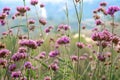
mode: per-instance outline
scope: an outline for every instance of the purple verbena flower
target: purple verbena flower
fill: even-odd
[[[120,8],[117,6],[110,6],[107,11],[107,15],[108,14],[112,16],[114,16],[115,13],[119,11],[120,11]]]
[[[16,68],[16,64],[13,64],[9,65],[9,71],[14,71]]]
[[[59,68],[58,64],[54,63],[50,65],[49,68],[53,70],[53,71],[57,71]]]
[[[78,56],[74,55],[73,54],[70,58],[73,60],[71,61],[78,61]]]
[[[62,37],[57,39],[57,44],[61,45],[64,44],[69,44],[70,42],[70,38],[66,36],[62,36]]]
[[[2,67],[6,66],[7,62],[8,61],[4,59],[0,59],[0,65],[4,66]]]
[[[51,80],[51,77],[48,76],[43,79],[45,80]]]
[[[26,63],[25,61],[24,67],[27,69],[31,69],[32,67],[32,63],[28,61]]]
[[[45,7],[45,6],[42,2],[40,5],[41,8]]]
[[[99,61],[104,62],[106,59],[104,55],[100,54],[98,54],[98,58],[97,56],[98,60],[101,60]]]
[[[30,24],[34,24],[35,22],[35,20],[31,19],[29,19],[28,22]]]
[[[18,52],[22,53],[27,52],[27,48],[24,47],[20,47],[18,50]]]
[[[32,40],[28,40],[24,39],[25,40],[20,40],[19,42],[20,46],[26,46],[30,48],[35,49],[37,48],[37,44],[36,41]]]
[[[82,47],[83,49],[85,45],[83,43],[79,42],[76,43],[76,44],[78,48],[82,49]]]
[[[19,7],[17,7],[17,11],[22,14],[23,14],[27,11],[26,8],[27,7],[21,6]]]
[[[106,2],[101,2],[100,5],[101,6],[105,7],[107,4]]]
[[[51,51],[49,54],[50,57],[55,57],[60,54],[58,50],[53,50],[55,51]]]
[[[46,53],[47,52],[42,51],[44,52],[41,52],[38,56],[39,59],[43,59],[45,57]]]
[[[36,5],[38,4],[38,0],[31,0],[31,5],[35,6]]]
[[[39,21],[42,25],[46,25],[47,23],[46,19],[44,18],[40,18]]]
[[[1,49],[0,52],[0,58],[2,58],[8,56],[10,53],[10,51],[6,49]]]
[[[22,59],[25,59],[27,57],[27,53],[22,53],[18,52],[16,53],[11,57],[13,61],[18,61]]]
[[[16,72],[12,72],[11,75],[12,78],[19,78],[21,75],[21,71],[14,71]]]
[[[102,25],[104,23],[102,21],[98,19],[97,21],[96,19],[96,25]]]
[[[44,40],[38,40],[36,41],[37,45],[37,46],[41,46],[44,42]]]

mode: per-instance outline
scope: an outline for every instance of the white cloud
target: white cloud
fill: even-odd
[[[45,8],[42,8],[41,11],[41,17],[46,18],[47,18],[47,13]]]

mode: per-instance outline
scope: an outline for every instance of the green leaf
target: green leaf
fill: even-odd
[[[21,27],[25,27],[27,25],[19,25],[11,27],[11,29]]]

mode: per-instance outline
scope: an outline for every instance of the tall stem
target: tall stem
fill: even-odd
[[[79,2],[80,10],[80,14],[78,11],[75,1],[73,0],[74,5],[76,13],[78,24],[78,34],[79,32],[78,42],[81,42],[81,38],[80,40],[81,36],[81,23],[83,11],[83,0],[80,1],[82,2]],[[79,67],[80,61],[78,60],[76,67],[77,73],[76,71],[76,76],[75,80],[78,80],[79,78]],[[78,49],[77,57],[78,56],[79,58],[80,54],[80,49]]]
[[[114,45],[112,41],[111,52],[111,61],[110,74],[110,80],[112,80],[113,72],[112,74],[113,70],[113,68],[112,70],[113,66],[113,55],[114,51],[113,48],[114,50]],[[114,16],[112,16],[112,25],[113,23],[112,30],[112,39],[114,35]]]
[[[26,11],[26,23],[28,31],[28,40],[30,36],[29,35],[29,31],[30,33],[28,23],[28,16]],[[26,6],[26,4],[25,0],[23,0],[24,6]]]

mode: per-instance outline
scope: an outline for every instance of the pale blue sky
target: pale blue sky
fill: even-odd
[[[65,5],[65,2],[67,1],[68,3],[68,5],[70,13],[71,20],[72,22],[72,17],[75,17],[73,16],[75,12],[74,11],[73,3],[71,2],[72,0],[43,0],[39,0],[39,2],[43,1],[41,2],[44,3],[46,6],[44,10],[46,10],[46,15],[52,22],[52,19],[54,23],[55,21],[59,22],[62,21],[65,17],[65,15],[63,9]],[[99,7],[99,3],[103,1],[107,2],[108,4],[108,6],[107,7],[112,5],[116,5],[120,6],[120,0],[84,0],[84,13],[83,18],[84,22],[88,22],[87,23],[94,21],[92,19],[93,14],[92,11],[97,8]],[[11,7],[12,9],[12,13],[16,12],[16,6],[20,6],[23,5],[22,0],[0,0],[0,13],[2,9],[2,8],[8,6],[6,7]],[[30,6],[30,0],[26,0],[28,6]],[[35,7],[31,6],[33,15],[35,11],[34,12],[34,8]]]

